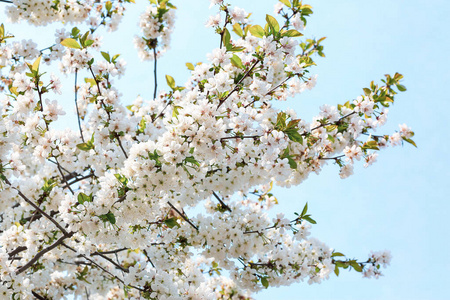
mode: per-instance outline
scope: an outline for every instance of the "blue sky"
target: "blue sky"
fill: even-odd
[[[449,69],[450,37],[448,30],[450,10],[450,2],[442,0],[425,1],[411,0],[322,1],[312,0],[307,3],[314,6],[314,14],[309,20],[304,36],[328,37],[324,43],[326,58],[317,59],[318,65],[313,72],[319,75],[316,88],[289,101],[285,106],[294,108],[300,117],[309,120],[318,112],[318,107],[323,104],[337,104],[356,98],[372,80],[378,81],[385,74],[399,72],[405,76],[403,83],[409,90],[399,95],[389,114],[389,123],[377,133],[391,133],[398,128],[398,124],[406,123],[415,131],[418,148],[407,145],[382,151],[376,164],[366,169],[359,167],[355,169],[355,175],[345,180],[339,179],[337,166],[330,164],[319,176],[313,175],[301,185],[290,189],[274,189],[281,204],[274,210],[287,212],[300,211],[306,201],[318,224],[312,227],[312,235],[351,257],[365,259],[370,250],[391,250],[394,259],[382,278],[367,280],[355,272],[342,272],[338,279],[333,274],[329,280],[319,285],[297,284],[286,288],[270,289],[255,297],[262,300],[277,299],[448,299],[450,241],[450,208],[449,199],[450,135],[447,127],[450,98],[447,91],[450,81]],[[178,7],[177,22],[172,41],[172,49],[158,62],[159,82],[163,85],[165,73],[172,75],[180,86],[189,75],[184,63],[204,61],[207,53],[219,45],[219,40],[212,30],[203,27],[209,15],[217,12],[213,9],[208,10],[209,0],[190,1],[172,0]],[[115,53],[121,53],[128,63],[126,76],[118,83],[123,93],[122,101],[131,102],[138,93],[148,100],[153,92],[152,63],[137,60],[132,40],[141,6],[130,6],[124,21],[128,24],[113,36],[105,36],[103,49]],[[251,12],[254,23],[262,23],[266,13],[273,14],[274,1],[262,0],[230,1]],[[42,28],[32,30],[24,23],[19,26],[6,26],[20,38],[32,38],[42,33]],[[72,100],[67,101],[67,111],[72,112]],[[39,45],[46,46],[53,41],[52,37]],[[75,119],[71,113],[69,120],[75,126]],[[0,22],[5,22],[4,14],[0,13]],[[65,87],[70,91],[70,84]]]

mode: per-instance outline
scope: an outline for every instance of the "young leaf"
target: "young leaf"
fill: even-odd
[[[41,59],[42,56],[39,56],[33,64],[32,67],[32,71],[36,71],[34,72],[38,73],[39,67],[39,66]]]
[[[265,32],[263,28],[259,25],[253,25],[255,26],[251,26],[249,29],[250,32],[253,36],[261,38],[265,36]]]
[[[290,7],[292,7],[290,1],[288,0],[279,0],[279,1],[288,7],[292,8]]]
[[[336,265],[335,264],[334,274],[335,272],[336,276],[339,276],[339,267]]]
[[[267,289],[269,286],[269,282],[266,277],[261,277],[260,280],[261,280],[261,284]]]
[[[266,20],[269,25],[272,29],[274,33],[278,33],[280,29],[277,21],[274,17],[267,14],[266,16]]]
[[[317,224],[317,222],[313,219],[309,216],[311,215],[305,215],[307,216],[303,216],[303,219],[312,224]]]
[[[101,51],[101,55],[105,58],[106,61],[111,62],[111,59],[109,53]]]
[[[186,65],[187,68],[192,71],[194,70],[194,65],[191,63],[187,62]]]
[[[61,46],[62,45],[69,48],[78,49],[82,49],[82,48],[78,42],[74,39],[70,38],[66,38],[61,42]]]
[[[225,47],[228,48],[228,45],[230,45],[231,36],[228,30],[228,29],[225,28],[222,36],[222,40]]]
[[[175,89],[175,82],[174,78],[169,75],[165,75],[166,81],[169,87],[173,90]]]
[[[241,60],[238,56],[234,54],[230,59],[231,62],[235,67],[242,68],[244,67]]]
[[[400,84],[398,84],[396,85],[399,91],[403,92],[407,90],[405,86]]]
[[[306,203],[302,211],[301,216],[304,217],[302,216],[306,215],[308,208],[308,203]]]
[[[404,137],[402,139],[407,142],[411,144],[415,147],[417,148],[417,146],[415,142],[411,139]]]
[[[165,225],[166,225],[170,228],[172,228],[176,226],[180,226],[179,225],[176,219],[177,218],[170,218],[165,220],[164,221]]]
[[[244,34],[241,27],[238,23],[235,23],[233,26],[233,30],[238,36],[243,37],[244,35]]]
[[[284,36],[291,37],[296,37],[303,36],[303,34],[298,31],[294,29],[292,29],[287,31],[282,34],[283,38]]]
[[[86,202],[92,202],[92,194],[90,195],[89,196],[83,193],[79,193],[77,197],[78,203],[80,204],[84,204]]]

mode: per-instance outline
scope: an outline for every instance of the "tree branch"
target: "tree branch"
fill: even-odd
[[[7,178],[4,178],[4,181],[14,189],[18,191],[19,196],[23,199],[48,219],[67,237],[71,236],[71,233],[69,233],[55,220],[38,206],[30,200],[18,189],[12,186],[12,185]]]
[[[62,244],[65,239],[70,237],[75,233],[71,232],[70,234],[60,237],[55,243],[50,246],[46,248],[45,248],[39,252],[27,263],[16,271],[16,275],[17,275],[23,272],[33,265],[38,259],[48,252],[52,250],[58,246]]]

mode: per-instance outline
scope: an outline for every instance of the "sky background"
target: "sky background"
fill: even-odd
[[[376,132],[392,134],[404,122],[415,131],[416,148],[408,144],[403,147],[389,148],[380,153],[377,163],[365,170],[360,163],[350,178],[343,180],[339,178],[337,165],[329,164],[319,176],[313,175],[302,185],[288,189],[275,188],[275,193],[280,203],[273,212],[284,211],[288,216],[302,209],[306,201],[310,212],[318,224],[312,227],[312,235],[350,257],[365,260],[370,251],[389,249],[393,256],[391,265],[380,279],[363,279],[359,273],[342,271],[338,279],[333,273],[329,280],[319,285],[297,284],[282,288],[272,288],[257,295],[256,299],[264,300],[275,299],[409,299],[449,299],[450,237],[449,173],[450,161],[448,128],[450,105],[448,90],[450,84],[449,67],[450,41],[449,26],[450,2],[443,0],[422,1],[414,0],[319,1],[311,0],[314,12],[304,33],[306,37],[328,37],[324,43],[326,58],[317,58],[318,66],[312,71],[319,76],[316,88],[288,101],[283,107],[294,108],[302,119],[311,120],[322,104],[338,104],[356,98],[372,80],[378,81],[386,74],[402,73],[407,91],[396,96],[396,104],[390,108],[388,124]],[[164,88],[164,74],[171,74],[179,85],[183,85],[189,75],[184,63],[206,61],[206,55],[219,45],[219,37],[203,26],[209,15],[218,12],[214,9],[208,10],[209,1],[203,0],[188,1],[171,0],[178,7],[176,28],[173,34],[171,50],[158,62],[159,85]],[[146,1],[138,0],[138,5],[130,5],[119,31],[105,36],[102,50],[113,54],[120,53],[128,63],[126,76],[116,83],[123,94],[122,101],[130,104],[138,94],[149,100],[153,92],[153,62],[139,62],[131,40],[137,29],[137,21]],[[38,38],[40,46],[49,46],[53,41],[54,26],[34,29],[23,22],[20,26],[4,25],[19,38]],[[251,18],[254,24],[263,24],[266,12],[273,15],[274,0],[228,1],[253,13]],[[73,98],[64,100],[69,114],[66,122],[76,129]],[[65,88],[70,94],[73,77],[69,77]],[[6,22],[5,14],[0,13],[0,22]]]

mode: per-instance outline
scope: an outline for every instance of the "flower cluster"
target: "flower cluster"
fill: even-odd
[[[147,7],[145,12],[140,15],[139,26],[142,32],[142,36],[140,37],[136,36],[134,42],[137,49],[139,57],[143,60],[152,60],[156,59],[166,52],[169,48],[170,44],[171,33],[173,32],[175,16],[175,11],[176,7],[167,1],[153,1],[156,3],[153,3]]]
[[[314,87],[318,77],[310,74],[316,54],[323,57],[322,38],[317,40],[300,38],[312,7],[293,1],[281,0],[283,8],[278,10],[284,23],[267,14],[265,26],[250,24],[246,10],[214,0],[210,4],[218,4],[225,20],[222,26],[215,16],[208,22],[220,36],[221,46],[207,55],[207,62],[187,65],[192,74],[183,86],[177,85],[173,77],[165,75],[170,92],[158,92],[155,85],[151,101],[139,97],[132,103],[123,104],[114,80],[124,74],[125,62],[109,52],[96,53],[101,45],[94,28],[84,33],[76,27],[56,32],[56,45],[49,46],[50,54],[46,56],[31,42],[9,42],[4,26],[0,27],[0,62],[3,94],[0,102],[0,207],[2,214],[0,225],[0,294],[16,299],[38,298],[89,297],[100,299],[131,297],[150,299],[249,299],[260,289],[303,281],[318,283],[339,272],[340,268],[351,268],[367,277],[380,276],[380,267],[389,264],[390,253],[373,252],[366,262],[349,259],[311,236],[312,219],[307,205],[298,213],[270,218],[269,209],[279,201],[271,192],[272,186],[297,186],[312,173],[319,173],[328,161],[337,164],[342,179],[352,174],[354,164],[362,160],[368,166],[374,162],[380,149],[406,142],[414,145],[413,132],[405,124],[393,135],[374,135],[373,131],[386,123],[387,113],[396,93],[405,89],[400,83],[402,74],[386,75],[382,86],[373,83],[356,99],[337,106],[324,105],[310,123],[298,117],[294,110],[279,110],[276,104]],[[144,59],[155,58],[166,49],[173,24],[173,6],[166,0],[153,0],[140,21],[144,37],[138,51]],[[45,1],[35,4],[39,13],[21,16],[37,24],[37,15],[45,19],[40,24],[57,21],[69,9],[74,22],[86,21],[93,27],[100,25],[90,13],[96,4],[102,20],[113,19],[122,2],[94,1],[89,9],[78,2],[56,2],[51,6]],[[60,61],[61,73],[75,76],[74,97],[79,130],[59,129],[55,124],[65,113],[53,94],[62,93],[59,76],[45,74],[43,61],[50,63]],[[28,1],[17,1],[9,9],[10,14],[30,6]]]

